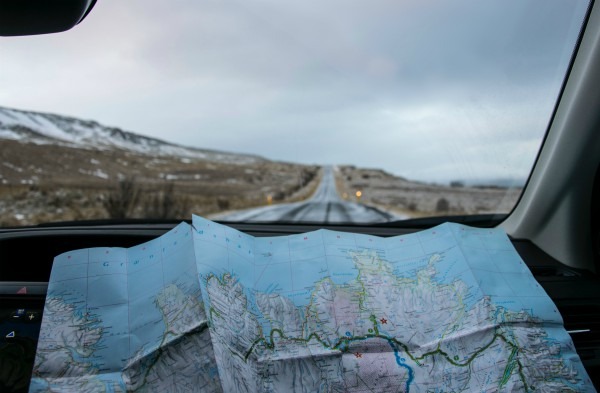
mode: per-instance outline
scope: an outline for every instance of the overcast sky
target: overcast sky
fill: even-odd
[[[104,124],[190,146],[258,154],[270,159],[323,164],[349,164],[381,168],[406,177],[431,181],[469,179],[527,177],[547,126],[588,4],[579,0],[330,0],[324,1],[232,0],[100,0],[86,20],[69,32],[44,36],[0,39],[0,105],[21,109],[51,112],[95,120]]]

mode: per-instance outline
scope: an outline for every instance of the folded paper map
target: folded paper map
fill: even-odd
[[[387,238],[326,230],[279,237],[255,237],[194,215],[192,225],[183,223],[155,240],[130,248],[96,248],[72,251],[56,257],[51,274],[30,391],[122,392],[126,391],[201,392],[497,392],[595,392],[568,335],[556,307],[528,270],[502,229],[479,229],[448,223],[418,233]]]

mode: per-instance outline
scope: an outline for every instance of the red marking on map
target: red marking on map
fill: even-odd
[[[380,320],[381,324],[387,324],[387,320],[385,318],[381,318]]]
[[[358,352],[357,352],[354,354],[356,358],[362,358],[362,354]]]

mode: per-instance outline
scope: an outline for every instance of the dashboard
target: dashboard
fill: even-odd
[[[0,346],[0,392],[27,392],[35,355],[36,345],[42,319],[46,291],[54,257],[59,254],[70,250],[91,247],[130,247],[158,237],[174,227],[175,223],[163,224],[147,224],[68,226],[25,228],[0,231]],[[557,306],[564,320],[565,327],[571,336],[577,351],[595,386],[600,388],[600,295],[597,290],[600,280],[596,275],[588,271],[569,267],[557,261],[528,240],[511,239],[514,246],[537,280]],[[385,237],[413,233],[416,229],[331,225],[326,226],[271,224],[229,224],[235,228],[254,236],[274,236],[301,233],[321,228],[375,235]]]

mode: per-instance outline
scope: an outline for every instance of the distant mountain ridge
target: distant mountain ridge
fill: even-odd
[[[154,156],[163,156],[202,159],[202,160],[241,164],[257,162],[267,160],[255,155],[233,153],[188,147],[179,145],[127,131],[114,127],[105,126],[95,121],[54,114],[29,111],[0,107],[0,139],[7,139],[20,141],[25,143],[48,144],[93,150],[107,150],[116,149]]]

